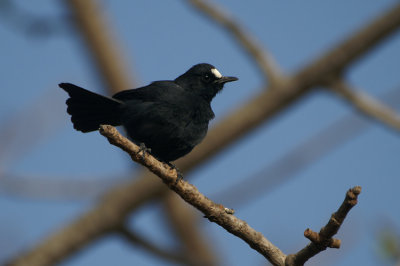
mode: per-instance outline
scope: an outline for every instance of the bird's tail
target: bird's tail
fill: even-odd
[[[123,103],[117,100],[94,93],[72,84],[68,83],[60,83],[59,87],[66,91],[70,97],[66,102],[67,106],[68,106],[67,111],[71,116],[71,120],[76,130],[84,132],[88,132],[98,130],[101,124],[106,124],[116,126],[120,125],[120,107]]]

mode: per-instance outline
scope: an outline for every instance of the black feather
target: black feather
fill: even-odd
[[[107,124],[117,126],[121,124],[120,115],[120,109],[123,104],[122,102],[115,99],[103,96],[84,89],[75,85],[68,83],[60,83],[59,86],[69,94],[70,98],[66,100],[68,114],[70,114],[75,129],[84,132],[88,132],[98,130],[100,124]]]

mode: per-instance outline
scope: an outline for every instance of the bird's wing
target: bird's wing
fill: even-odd
[[[112,97],[127,103],[123,107],[123,123],[128,129],[130,124],[134,125],[135,130],[129,134],[139,140],[151,132],[158,133],[166,129],[171,130],[185,127],[186,124],[190,122],[190,117],[192,112],[193,106],[190,101],[190,97],[187,96],[181,87],[172,81],[156,81],[145,87],[121,92]]]
[[[158,101],[162,95],[163,98],[167,97],[168,98],[182,91],[182,88],[173,81],[156,81],[146,86],[135,89],[127,90],[119,92],[112,96],[115,99],[123,101],[135,100],[145,102],[151,102]]]

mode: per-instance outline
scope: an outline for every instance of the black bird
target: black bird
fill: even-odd
[[[209,121],[215,117],[211,107],[211,101],[222,89],[225,83],[238,80],[238,78],[222,76],[216,68],[209,64],[202,63],[194,66],[185,73],[172,81],[156,81],[145,87],[122,91],[109,98],[89,91],[69,83],[62,83],[58,85],[67,92],[70,97],[66,102],[68,106],[67,111],[71,116],[71,120],[76,130],[86,132],[98,130],[100,124],[107,124],[115,126],[123,125],[129,137],[138,145],[143,145],[158,159],[169,164],[173,161],[189,153],[196,145],[200,143],[207,133]]]

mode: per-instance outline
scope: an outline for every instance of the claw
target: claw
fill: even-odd
[[[167,162],[167,164],[171,169],[175,169],[177,172],[177,177],[175,181],[174,185],[177,185],[179,181],[183,179],[183,175],[177,167],[173,164],[169,162]]]
[[[145,156],[145,155],[151,153],[151,149],[146,147],[145,143],[140,143],[139,148],[139,153],[141,153],[141,158],[144,162]]]

